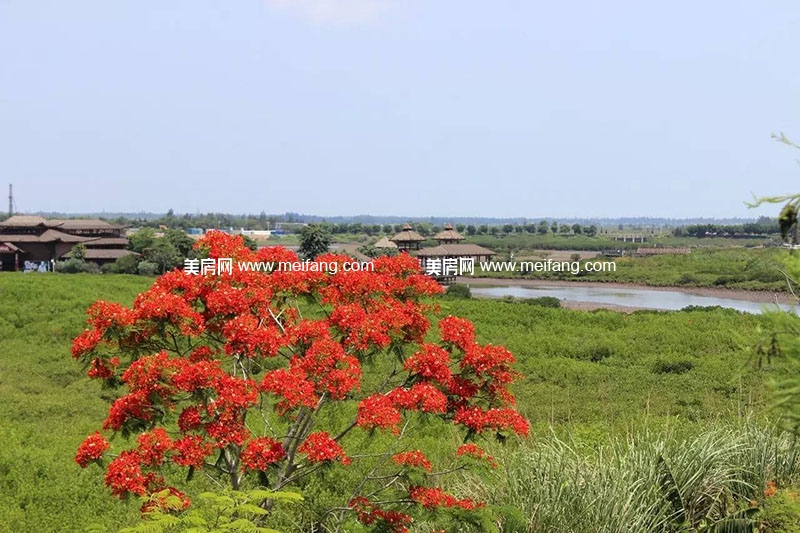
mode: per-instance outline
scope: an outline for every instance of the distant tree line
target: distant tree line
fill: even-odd
[[[131,219],[123,217],[111,219],[114,223],[136,227],[179,229],[185,231],[191,228],[209,229],[214,228],[224,229],[229,228],[255,230],[281,229],[289,233],[301,233],[306,225],[300,222],[301,216],[290,213],[283,215],[267,215],[263,212],[259,215],[237,215],[218,213],[175,215],[171,209],[167,214],[159,218],[143,219]],[[536,223],[492,225],[456,224],[453,229],[466,236],[487,235],[520,234],[524,233],[545,235],[551,234],[596,236],[599,232],[597,225],[565,224],[543,220]],[[374,236],[390,236],[400,232],[406,224],[401,223],[387,224],[352,222],[333,223],[324,221],[312,224],[332,235],[351,234]],[[426,237],[432,237],[443,229],[443,225],[435,224],[425,221],[417,221],[410,224],[415,231]]]
[[[767,217],[760,217],[756,223],[747,223],[736,225],[698,224],[675,228],[672,233],[676,236],[709,237],[726,237],[749,236],[778,235],[780,231],[778,220]]]
[[[137,219],[121,217],[110,220],[115,223],[136,227],[162,228],[175,229],[186,231],[192,228],[210,229],[215,228],[223,229],[272,230],[280,229],[288,233],[300,234],[307,225],[303,222],[306,217],[295,213],[286,213],[282,215],[267,215],[264,211],[258,215],[239,215],[224,213],[187,214],[177,215],[171,210],[159,218]],[[540,220],[517,224],[455,224],[455,230],[466,236],[483,235],[534,234],[543,235],[583,235],[591,237],[604,233],[608,233],[608,229],[600,228],[596,224],[565,223],[557,221]],[[711,237],[774,235],[779,233],[778,220],[761,216],[757,221],[738,224],[717,224],[713,223],[693,224],[676,227],[671,232],[676,236]],[[331,222],[323,221],[312,224],[332,235],[351,234],[374,236],[391,236],[401,231],[405,223],[386,224],[355,222]],[[409,222],[414,230],[425,237],[432,237],[443,229],[443,225],[423,221]],[[641,231],[641,227],[632,226],[630,230]],[[618,224],[617,231],[623,231],[623,224]]]
[[[231,228],[242,228],[252,230],[274,230],[278,224],[295,224],[300,225],[300,215],[289,213],[282,215],[267,215],[264,211],[257,215],[250,214],[246,215],[240,215],[223,213],[186,214],[176,215],[171,208],[165,215],[155,218],[138,218],[118,217],[109,220],[113,223],[136,227],[148,227],[156,229],[163,226],[170,229],[180,229],[185,231],[191,228],[216,229]]]

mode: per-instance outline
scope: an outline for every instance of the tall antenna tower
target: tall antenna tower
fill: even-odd
[[[9,198],[8,211],[9,217],[14,215],[14,210],[13,188],[13,184],[9,184],[9,195],[8,200]]]

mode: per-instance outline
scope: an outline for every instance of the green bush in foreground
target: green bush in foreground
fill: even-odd
[[[292,492],[278,492],[262,490],[240,491],[225,490],[218,493],[208,492],[200,494],[197,505],[187,511],[183,511],[183,500],[165,490],[143,499],[144,505],[167,509],[172,512],[163,512],[156,510],[147,514],[139,526],[121,529],[120,533],[162,533],[191,531],[195,533],[251,532],[262,533],[280,533],[276,530],[258,526],[258,520],[269,512],[258,505],[267,498],[279,505],[296,503],[304,500],[300,494]]]
[[[786,487],[797,483],[800,475],[800,449],[792,435],[746,422],[741,425],[718,425],[689,437],[678,438],[668,434],[655,435],[640,433],[626,439],[615,439],[600,448],[589,449],[576,442],[549,436],[530,446],[502,455],[504,465],[491,485],[465,480],[464,484],[476,495],[494,503],[518,507],[527,519],[527,531],[561,533],[605,532],[740,531],[751,533],[762,520],[758,511],[767,499],[771,487]]]

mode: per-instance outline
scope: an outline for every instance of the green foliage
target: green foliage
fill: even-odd
[[[144,505],[157,503],[166,509],[147,513],[138,526],[122,529],[119,533],[163,533],[178,532],[211,533],[237,532],[244,533],[279,533],[276,529],[264,527],[262,523],[270,515],[264,503],[269,502],[270,506],[296,503],[303,500],[301,494],[292,492],[259,490],[243,491],[226,490],[220,493],[206,492],[200,494],[197,502],[188,510],[182,511],[183,501],[166,490],[143,499]]]
[[[135,252],[142,254],[151,247],[152,247],[156,240],[156,231],[152,228],[144,227],[146,228],[141,228],[131,235],[128,239],[128,249]]]
[[[301,232],[299,255],[306,260],[312,260],[322,254],[327,253],[332,242],[332,236],[325,227],[315,224],[311,224],[304,227]]]
[[[760,515],[762,530],[767,533],[800,533],[800,522],[797,517],[800,516],[800,495],[797,491],[789,489],[784,489],[778,491],[774,496],[765,500],[763,511]]]
[[[170,245],[180,257],[180,261],[187,257],[190,257],[193,248],[194,242],[184,231],[175,229],[169,229],[164,231],[162,240]]]
[[[784,354],[789,370],[773,382],[776,399],[776,409],[783,414],[783,418],[796,434],[800,434],[800,326],[800,318],[796,313],[776,312],[769,315],[771,322],[769,330],[772,334],[771,348],[766,352],[761,347],[759,356],[767,355],[768,360],[777,355]],[[769,197],[756,200],[753,207],[764,203],[785,203],[779,218],[783,239],[796,246],[798,242],[798,211],[800,207],[800,194],[780,197]],[[795,249],[783,256],[783,268],[779,271],[783,281],[800,304],[800,256]],[[787,139],[782,133],[777,140],[792,147],[800,149],[800,147]]]
[[[116,273],[125,274],[138,274],[138,265],[139,261],[136,255],[132,255],[125,256],[118,259],[114,262]]]
[[[175,229],[168,229],[164,231],[162,236],[158,237],[154,229],[147,227],[140,229],[129,237],[128,249],[141,255],[141,261],[149,264],[144,267],[140,264],[134,268],[133,260],[125,258],[126,262],[119,266],[121,272],[130,273],[137,272],[143,275],[156,275],[182,266],[184,259],[197,257],[193,247],[194,242],[184,231]],[[150,264],[156,265],[155,270]]]
[[[71,258],[64,261],[56,261],[54,268],[55,272],[71,274],[80,273],[100,273],[100,268],[96,263],[83,261],[83,259]]]
[[[128,303],[152,282],[136,276],[92,276],[85,274],[66,276],[27,276],[20,273],[1,273],[0,278],[0,372],[0,396],[3,400],[3,413],[0,417],[0,531],[68,531],[83,530],[83,525],[101,523],[104,531],[117,531],[138,517],[138,505],[117,505],[97,482],[97,470],[80,468],[73,460],[76,448],[107,412],[108,404],[102,399],[99,384],[90,380],[69,357],[70,341],[85,327],[85,309],[100,297]]]
[[[69,254],[73,258],[81,261],[85,259],[86,251],[86,245],[82,243],[79,243],[73,246]]]
[[[141,261],[137,267],[137,274],[144,276],[155,276],[161,273],[161,269],[158,263],[146,261]]]
[[[527,298],[520,300],[524,303],[541,307],[550,308],[562,308],[561,300],[556,297],[548,296],[542,296],[544,297]]]
[[[634,283],[655,286],[671,286],[724,287],[749,290],[787,291],[787,283],[782,271],[790,253],[786,250],[774,248],[758,249],[736,248],[695,248],[691,254],[636,257],[629,256],[613,259],[616,266],[616,271],[590,272],[584,268],[578,277],[568,271],[514,272],[481,272],[476,264],[475,277],[481,277],[570,280]],[[608,261],[612,259],[598,257],[591,259],[583,259],[581,263],[600,261]],[[543,260],[532,256],[522,260]]]
[[[385,256],[395,256],[400,252],[395,248],[389,248],[377,247],[370,245],[364,245],[358,248],[358,252],[366,256],[371,258],[375,258]]]
[[[658,374],[683,374],[690,371],[694,367],[694,363],[690,360],[686,359],[668,360],[658,359],[654,365],[654,372]]]
[[[753,365],[754,349],[762,338],[760,331],[769,323],[767,318],[726,309],[671,312],[643,311],[625,314],[604,310],[589,312],[544,308],[517,301],[441,299],[441,313],[467,317],[477,324],[478,341],[506,345],[518,359],[517,368],[526,378],[515,389],[520,409],[540,432],[549,426],[562,427],[568,424],[572,431],[592,432],[598,427],[625,430],[632,424],[669,424],[693,419],[699,422],[751,412],[765,413],[768,404],[766,383],[786,369],[783,359],[759,369]],[[656,373],[680,361],[693,364],[689,372]]]
[[[530,445],[479,443],[505,465],[478,478],[465,477],[450,491],[462,497],[489,495],[488,518],[504,531],[521,531],[512,524],[532,520],[527,531],[545,532],[549,523],[564,522],[552,531],[612,531],[611,526],[593,527],[617,517],[617,525],[630,518],[630,527],[620,527],[614,531],[636,531],[637,518],[623,506],[638,497],[650,478],[638,470],[615,474],[625,454],[610,455],[608,441],[623,443],[647,431],[670,427],[679,442],[691,442],[721,420],[735,422],[745,412],[760,418],[768,411],[767,383],[796,367],[785,357],[775,354],[772,365],[753,365],[753,348],[772,325],[768,318],[717,309],[700,309],[670,313],[642,312],[625,315],[608,311],[584,312],[478,299],[439,299],[442,313],[468,317],[475,322],[479,341],[507,345],[519,361],[517,369],[527,376],[515,389],[521,411],[535,424],[535,438]],[[0,531],[61,531],[96,524],[99,532],[141,526],[138,501],[116,502],[98,481],[98,468],[80,469],[72,460],[77,446],[105,415],[113,396],[89,379],[68,356],[71,339],[85,327],[85,309],[98,298],[127,304],[153,281],[137,276],[27,276],[20,273],[0,274],[0,395],[4,404],[0,425]],[[737,468],[746,483],[756,488],[765,480],[777,480],[781,488],[795,486],[799,448],[790,437],[740,430],[745,443],[740,449],[746,468]],[[340,488],[364,473],[332,467],[321,482],[302,487],[304,505],[278,505],[268,524],[278,530],[296,531],[318,519],[321,512],[348,501]],[[441,443],[431,460],[442,465],[457,442],[454,435],[429,430],[420,418],[421,435],[404,443],[409,449]],[[693,361],[692,370],[681,374],[657,374],[652,371],[658,359]],[[196,505],[205,505],[198,494],[215,488],[198,472],[188,495]],[[551,431],[574,450],[563,457],[548,452]],[[414,523],[420,531],[439,531],[450,518],[432,516],[426,524]],[[515,470],[515,464],[537,456],[549,457],[553,464]],[[464,522],[447,531],[480,531],[483,526]],[[364,435],[364,449],[391,435]],[[131,446],[129,442],[114,441],[112,452]],[[344,419],[353,413],[331,413]],[[726,477],[723,486],[736,485]]]
[[[472,297],[471,292],[469,286],[464,284],[455,283],[448,286],[445,292],[445,296],[449,298],[468,299]]]
[[[163,273],[182,264],[184,256],[178,250],[165,236],[156,240],[152,246],[145,250],[144,257],[147,262],[157,265],[157,273]],[[140,263],[139,267],[141,273],[141,265],[144,263]]]
[[[241,235],[241,236],[246,247],[253,251],[257,251],[258,247],[257,242],[251,237],[247,235]],[[188,253],[187,256],[188,258]]]
[[[506,455],[494,481],[488,484],[476,479],[467,479],[464,483],[476,498],[484,498],[490,502],[517,507],[528,520],[527,531],[562,533],[634,531],[661,532],[688,531],[753,531],[759,519],[757,508],[751,508],[751,501],[759,502],[768,481],[788,485],[797,483],[800,472],[800,460],[793,438],[775,429],[749,423],[732,425],[717,424],[691,436],[681,437],[669,432],[656,434],[636,432],[624,439],[614,438],[597,447],[588,447],[571,439],[566,440],[550,435]],[[775,468],[776,463],[790,468]]]

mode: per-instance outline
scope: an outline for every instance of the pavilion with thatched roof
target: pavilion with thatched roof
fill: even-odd
[[[456,231],[450,223],[446,223],[442,232],[437,233],[433,238],[438,241],[440,245],[449,244],[457,244],[466,238]]]
[[[425,237],[414,231],[410,224],[405,224],[400,232],[390,239],[389,240],[394,243],[400,251],[419,250],[421,242],[426,241]]]
[[[380,239],[373,245],[375,248],[388,249],[396,249],[399,247],[395,243],[391,241],[388,237],[385,236]]]

